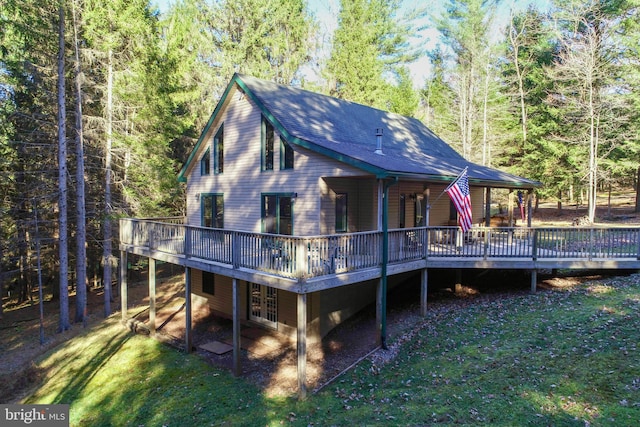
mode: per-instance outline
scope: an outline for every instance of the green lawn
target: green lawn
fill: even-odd
[[[293,398],[267,398],[257,388],[225,371],[210,367],[194,355],[185,355],[148,337],[132,335],[112,320],[67,343],[37,363],[45,381],[24,403],[71,403],[71,425],[92,426],[323,425],[388,425],[629,426],[640,425],[640,275],[588,283],[571,290],[541,291],[534,295],[519,295],[489,302],[478,301],[458,310],[431,314],[419,325],[420,329],[402,345],[395,360],[379,366],[367,359],[331,386],[301,402]]]

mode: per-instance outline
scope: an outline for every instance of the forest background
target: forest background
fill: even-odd
[[[177,0],[163,6],[162,13],[150,0],[0,0],[0,298],[10,292],[17,304],[32,299],[39,288],[60,301],[60,332],[69,328],[71,322],[86,322],[87,284],[104,288],[104,316],[111,314],[111,287],[116,269],[117,218],[184,215],[184,187],[175,179],[232,74],[237,72],[296,86],[420,119],[470,161],[502,169],[542,182],[535,199],[586,204],[590,221],[595,221],[596,193],[617,186],[636,186],[640,153],[640,0],[557,0],[540,9],[534,4],[515,10],[497,0],[447,0],[440,7],[410,8],[396,0],[337,0],[337,20],[330,32],[304,0]],[[429,63],[428,72],[416,83],[416,63]],[[69,313],[69,290],[76,292],[75,313]]]

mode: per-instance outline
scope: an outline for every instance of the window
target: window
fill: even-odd
[[[202,220],[201,222],[203,227],[218,228],[224,228],[224,215],[223,196],[214,194],[205,194],[201,196],[201,206]]]
[[[406,198],[405,194],[401,194],[400,196],[399,205],[399,228],[405,228],[406,224],[405,218],[406,216]]]
[[[293,234],[292,225],[293,227],[293,204],[291,195],[272,194],[262,195],[262,229],[264,233],[291,235]]]
[[[223,173],[224,159],[224,130],[222,124],[219,129],[214,138],[213,144],[214,146],[214,173],[219,174]]]
[[[281,170],[291,169],[295,168],[294,167],[294,152],[290,145],[281,137],[280,139],[281,143]]]
[[[209,175],[210,173],[210,149],[207,149],[201,160],[200,164],[201,170],[201,175]]]
[[[348,221],[347,202],[348,198],[346,193],[336,193],[335,210],[335,228],[336,232],[348,232]]]
[[[268,122],[264,116],[262,118],[262,129],[261,133],[262,143],[262,170],[265,171],[269,170],[273,170],[274,162],[274,130],[272,125]]]
[[[215,276],[212,272],[202,271],[202,292],[211,295],[215,295]]]

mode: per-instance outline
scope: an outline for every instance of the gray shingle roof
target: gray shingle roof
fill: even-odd
[[[286,86],[244,75],[236,75],[240,86],[251,95],[265,113],[270,114],[275,123],[290,141],[314,150],[362,165],[366,170],[383,175],[407,177],[435,181],[452,180],[467,166],[470,181],[490,183],[498,187],[517,187],[528,188],[539,186],[537,182],[469,162],[418,120],[290,86]],[[383,128],[382,155],[376,153],[376,139],[375,132],[377,128]]]
[[[261,108],[262,112],[291,144],[298,145],[362,169],[366,174],[374,174],[379,177],[397,177],[434,182],[451,181],[467,166],[470,183],[508,188],[535,188],[541,183],[469,162],[418,120],[294,87],[277,84],[273,82],[235,73],[203,133],[201,139],[207,131],[229,91],[236,84]],[[383,128],[382,145],[382,154],[376,154],[376,128]],[[181,171],[179,179],[183,180],[195,153],[202,141],[200,140]]]

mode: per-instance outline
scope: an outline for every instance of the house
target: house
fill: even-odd
[[[431,225],[455,225],[456,212],[447,196],[429,200],[441,194],[463,168],[467,167],[474,219],[486,217],[484,200],[486,188],[533,189],[538,183],[497,170],[468,162],[418,120],[296,88],[237,74],[232,78],[178,177],[187,185],[187,225],[295,236],[335,235],[383,229],[383,196],[388,193],[388,227],[393,229]],[[309,340],[319,339],[340,322],[374,300],[376,281],[364,281],[356,285],[335,288],[309,294]],[[255,283],[241,283],[241,318],[291,334],[296,332],[296,299],[294,293]],[[207,300],[214,312],[231,317],[231,278],[204,271],[193,270],[191,291]]]
[[[384,348],[386,336],[386,290],[410,274],[420,273],[420,307],[426,314],[428,269],[441,268],[521,269],[530,271],[533,292],[538,269],[640,269],[640,227],[517,227],[492,228],[490,206],[492,189],[508,189],[512,207],[514,190],[531,193],[540,183],[466,161],[419,121],[345,101],[243,75],[234,75],[178,177],[187,187],[186,219],[120,219],[120,272],[122,319],[127,320],[127,257],[129,253],[149,258],[149,327],[155,331],[155,272],[156,260],[185,266],[185,346],[191,352],[191,315],[194,302],[206,304],[216,313],[233,319],[233,371],[240,375],[240,332],[243,324],[261,325],[295,337],[297,352],[298,395],[306,395],[306,342],[323,338],[332,328],[374,300],[381,344]],[[444,191],[466,168],[475,227],[463,232],[455,225],[457,213]],[[531,219],[531,197],[526,202]],[[512,214],[505,220],[512,226]]]

